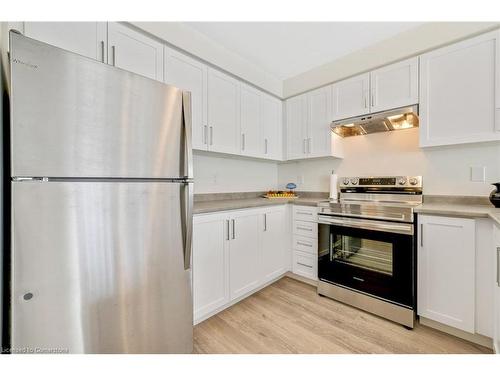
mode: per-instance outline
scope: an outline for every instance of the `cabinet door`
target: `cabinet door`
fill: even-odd
[[[370,108],[372,113],[414,104],[418,103],[418,57],[414,57],[394,64],[389,65],[373,71],[370,73],[371,83]]]
[[[282,101],[267,94],[261,94],[261,126],[263,134],[262,145],[263,153],[265,158],[276,160],[283,160],[282,137],[282,112],[283,110]]]
[[[306,149],[309,157],[332,156],[332,140],[331,142],[332,133],[330,127],[331,122],[332,86],[327,86],[308,93],[308,129]]]
[[[418,253],[418,315],[471,333],[475,332],[475,238],[475,223],[473,219],[452,218],[436,216],[418,215],[420,234]]]
[[[262,262],[263,282],[266,282],[275,279],[286,271],[285,248],[286,241],[285,234],[285,224],[286,214],[285,207],[279,207],[267,210],[266,210],[262,216],[263,220],[262,243]]]
[[[107,61],[107,53],[106,49],[107,35],[107,26],[106,22],[24,22],[24,34],[27,36],[69,51],[77,53],[90,58],[105,62]]]
[[[495,245],[494,249],[495,259],[495,264],[494,268],[495,272],[494,287],[494,306],[495,304],[494,313],[494,345],[495,353],[500,354],[500,227],[496,225],[494,229],[495,235]]]
[[[219,152],[233,154],[239,154],[240,118],[240,105],[239,101],[240,85],[238,81],[219,71],[209,68],[208,71],[208,112],[209,142],[209,150]]]
[[[108,25],[108,63],[119,68],[163,82],[163,44],[136,31],[120,23],[110,22]]]
[[[286,101],[286,112],[287,134],[287,160],[298,159],[302,159],[306,157],[307,127],[307,95],[300,95],[295,97],[291,98]]]
[[[231,299],[238,298],[254,289],[259,285],[261,278],[262,248],[260,222],[260,214],[256,211],[242,211],[233,216],[231,220],[231,235],[229,255],[230,263],[230,293]]]
[[[333,100],[332,113],[332,120],[337,120],[365,114],[369,112],[369,73],[365,73],[340,82],[335,83],[332,85],[333,91],[332,96]]]
[[[194,319],[196,323],[205,318],[218,308],[229,302],[229,271],[227,217],[221,214],[198,216],[194,217],[193,234],[193,288],[194,310]]]
[[[500,140],[500,52],[499,31],[495,31],[442,48],[426,53],[420,57],[420,147]]]
[[[261,145],[262,134],[261,129],[261,113],[260,99],[261,93],[257,90],[245,84],[241,84],[240,105],[240,118],[241,130],[240,149],[242,155],[253,156],[258,157],[263,156],[263,151]]]
[[[165,47],[165,83],[173,85],[180,88],[191,92],[192,110],[192,127],[193,149],[207,150],[208,146],[207,111],[207,67],[206,65],[171,48]]]

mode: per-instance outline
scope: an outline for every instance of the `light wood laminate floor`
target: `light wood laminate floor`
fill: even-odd
[[[412,330],[333,300],[318,296],[314,287],[287,277],[285,277],[229,308],[197,325],[194,329],[194,353],[355,353],[492,353],[489,349],[424,326],[418,325]]]

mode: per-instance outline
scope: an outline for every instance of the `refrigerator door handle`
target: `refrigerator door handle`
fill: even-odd
[[[185,182],[184,185],[184,192],[182,200],[183,214],[182,212],[183,220],[183,229],[184,233],[183,237],[184,241],[184,269],[187,270],[191,267],[192,238],[193,226],[193,203],[194,191],[192,182]]]
[[[182,104],[183,102],[183,113],[184,131],[185,137],[184,141],[185,151],[185,171],[184,176],[189,179],[193,178],[193,163],[192,140],[192,121],[191,98],[191,93],[184,90]]]

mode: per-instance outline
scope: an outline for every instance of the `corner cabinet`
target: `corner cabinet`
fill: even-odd
[[[418,215],[419,228],[418,263],[417,268],[418,280],[417,297],[418,315],[470,333],[475,333],[475,221],[470,219],[423,215]]]
[[[330,128],[332,113],[331,109],[332,97],[332,87],[331,85],[288,99],[286,103],[287,139],[287,160],[320,157],[342,157],[342,149],[340,137],[333,133]]]
[[[420,146],[424,147],[500,140],[500,31],[494,31],[423,54],[420,59]]]
[[[283,125],[283,101],[272,96],[262,93],[261,96],[261,105],[260,109],[262,133],[261,148],[263,151],[263,157],[267,159],[276,160],[283,160],[283,144],[282,140],[283,132],[282,133]]]
[[[110,22],[108,25],[108,62],[109,64],[143,76],[163,82],[163,71],[164,67],[163,56],[163,45],[162,43],[120,23]]]
[[[193,277],[194,321],[198,323],[243,298],[276,279],[287,271],[286,247],[286,205],[262,208],[248,209],[209,214],[195,215],[193,222]]]

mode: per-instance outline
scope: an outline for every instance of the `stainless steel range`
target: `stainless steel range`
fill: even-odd
[[[416,306],[416,227],[413,209],[422,203],[422,176],[385,176],[383,177],[340,177],[339,182],[340,199],[327,201],[319,203],[318,270],[318,293],[332,298],[394,321],[413,329]]]

